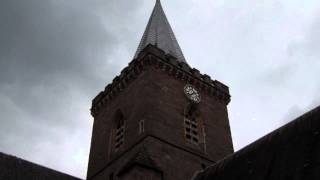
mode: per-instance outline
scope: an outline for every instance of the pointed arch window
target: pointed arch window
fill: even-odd
[[[186,140],[191,143],[194,144],[198,145],[199,143],[199,130],[198,113],[197,113],[195,105],[189,105],[186,109],[184,115],[184,120],[185,136]]]
[[[114,145],[115,151],[119,150],[119,148],[123,146],[124,142],[125,130],[125,124],[124,117],[121,111],[119,110],[118,110],[115,115],[115,121],[114,132]]]

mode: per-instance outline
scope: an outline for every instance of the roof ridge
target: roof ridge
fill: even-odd
[[[320,119],[320,105],[313,109],[301,115],[290,122],[280,127],[246,146],[234,153],[229,155],[203,170],[196,175],[193,180],[197,180],[208,179],[207,175],[210,174],[210,178],[216,174],[221,172],[225,170],[226,166],[230,166],[231,162],[240,161],[247,161],[247,163],[252,163],[252,161],[257,159],[251,159],[252,153],[256,153],[255,156],[264,154],[259,153],[258,149],[266,149],[269,153],[278,154],[281,149],[285,144],[281,144],[281,148],[279,148],[279,144],[284,141],[290,138],[294,138],[301,135],[300,141],[309,140],[311,136],[319,138],[320,128],[319,117]],[[312,148],[312,146],[303,145],[308,148]],[[272,151],[271,151],[265,147],[270,147]],[[308,134],[308,136],[305,135]],[[294,142],[297,143],[297,141]]]

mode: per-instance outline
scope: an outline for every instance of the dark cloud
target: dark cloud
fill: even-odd
[[[73,8],[60,5],[58,9],[54,1],[45,1],[33,0],[28,2],[24,1],[8,1],[2,2],[0,16],[2,30],[0,36],[1,42],[0,46],[1,53],[1,81],[6,83],[19,82],[19,84],[26,83],[28,86],[40,83],[51,83],[45,80],[61,78],[63,81],[63,78],[72,78],[77,80],[84,79],[87,81],[92,79],[94,74],[88,72],[97,69],[96,62],[102,60],[94,54],[104,51],[105,54],[110,54],[117,43],[113,36],[110,35],[96,16],[96,15],[89,11],[84,7]]]
[[[84,177],[89,150],[92,121],[89,112],[91,99],[131,60],[140,39],[155,1],[145,0],[13,0],[1,0],[0,5],[0,110],[1,117],[0,136],[0,150],[71,174]],[[230,87],[232,98],[229,108],[230,120],[236,149],[240,148],[305,111],[307,108],[318,104],[320,85],[318,76],[320,67],[319,54],[319,33],[320,21],[313,13],[320,4],[315,2],[301,2],[297,0],[283,1],[273,0],[261,2],[244,1],[240,3],[222,0],[214,1],[161,1],[187,60],[191,65],[225,83]]]
[[[0,150],[53,167],[59,170],[64,171],[83,177],[86,162],[74,162],[87,159],[92,121],[89,114],[91,100],[120,70],[123,65],[129,62],[126,52],[131,45],[122,45],[121,37],[130,35],[129,28],[124,28],[120,34],[114,26],[123,22],[114,17],[128,17],[135,12],[137,7],[133,1],[110,1],[94,0],[90,1],[34,0],[23,1],[19,0],[2,0],[0,4],[0,97],[1,120],[0,135]],[[81,157],[75,160],[71,160],[78,151]],[[64,144],[71,139],[72,143]],[[61,154],[54,154],[57,150]],[[113,59],[118,55],[117,59]]]
[[[71,104],[67,101],[72,94],[78,92],[83,92],[87,95],[92,95],[92,89],[97,89],[103,80],[93,72],[102,69],[96,64],[104,64],[107,68],[107,59],[103,59],[100,54],[111,54],[117,43],[116,39],[110,34],[93,12],[89,11],[81,4],[72,6],[62,5],[54,1],[46,1],[33,0],[29,1],[2,1],[0,12],[1,31],[0,36],[0,54],[1,58],[0,65],[0,92],[4,95],[8,97],[13,104],[35,118],[39,121],[47,121],[44,123],[56,123],[60,121],[64,124],[65,119],[59,116],[59,111],[57,112],[55,107],[67,108]],[[112,73],[112,69],[106,69],[108,73]],[[60,112],[61,116],[65,113]]]

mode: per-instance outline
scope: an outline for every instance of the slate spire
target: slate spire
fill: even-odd
[[[164,51],[172,55],[177,58],[178,61],[187,63],[179,45],[177,41],[170,25],[168,21],[161,5],[160,0],[157,0],[151,16],[148,23],[137,50],[134,57],[135,59],[143,48],[144,48],[149,44],[151,44],[156,46]]]

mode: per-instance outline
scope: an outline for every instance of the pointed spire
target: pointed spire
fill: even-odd
[[[179,45],[172,30],[161,5],[160,0],[156,0],[156,3],[149,21],[136,52],[134,58],[136,58],[141,51],[149,44],[155,45],[156,46],[164,51],[172,55],[177,58],[178,61],[187,63]]]

